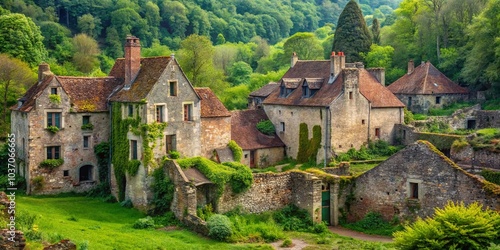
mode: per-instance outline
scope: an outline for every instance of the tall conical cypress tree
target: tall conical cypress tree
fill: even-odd
[[[380,25],[377,18],[374,18],[372,24],[371,29],[373,41],[374,44],[380,44]]]
[[[365,53],[369,52],[372,41],[369,31],[361,11],[358,5],[354,0],[350,0],[347,4],[339,17],[333,43],[332,51],[343,51],[346,57],[346,62],[353,62],[362,61],[362,57],[360,55],[360,51]]]

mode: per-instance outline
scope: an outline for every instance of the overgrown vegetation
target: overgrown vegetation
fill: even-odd
[[[387,142],[382,140],[370,141],[367,147],[361,146],[359,150],[353,149],[355,148],[351,148],[345,153],[341,153],[334,158],[336,162],[348,161],[359,160],[365,160],[374,159],[382,157],[384,158],[390,156],[394,154],[401,149],[401,147],[393,146]]]
[[[404,108],[404,124],[409,124],[415,120],[414,115],[414,114],[405,107]]]
[[[315,162],[318,151],[321,146],[321,140],[322,135],[321,128],[318,124],[313,127],[313,137],[309,140],[309,134],[308,125],[305,123],[301,123],[299,126],[299,146],[297,156],[296,158],[298,163],[303,163],[311,161]]]
[[[228,146],[231,150],[233,154],[234,161],[239,162],[240,162],[243,154],[243,150],[242,149],[234,140],[230,140],[230,143],[229,141]]]
[[[109,160],[110,146],[109,142],[102,142],[94,146],[94,153],[97,159],[99,179],[100,182],[109,182],[108,178],[109,170]]]
[[[485,128],[487,129],[483,129],[476,131],[476,136],[472,138],[473,139],[469,141],[469,143],[475,150],[484,149],[496,150],[500,150],[500,129],[498,128]]]
[[[453,114],[456,110],[462,109],[468,107],[470,107],[474,105],[472,102],[453,102],[448,105],[444,106],[443,108],[429,109],[429,115],[432,116],[449,116]]]
[[[262,121],[258,122],[256,126],[259,131],[264,134],[269,135],[274,135],[275,133],[275,127],[273,123],[269,120],[260,120]]]
[[[209,235],[210,237],[220,241],[224,241],[230,237],[232,236],[233,232],[232,228],[232,224],[228,217],[224,215],[218,214],[216,214],[209,218],[207,222],[207,226],[209,230]]]
[[[86,123],[88,124],[83,124],[81,127],[82,130],[93,130],[93,126],[94,127],[92,123]]]
[[[152,208],[148,213],[154,215],[160,215],[165,213],[170,210],[170,206],[172,201],[175,188],[172,182],[165,173],[163,166],[162,168],[158,168],[153,171],[153,175],[154,181],[151,188],[153,193],[153,197],[151,202]]]
[[[405,227],[404,231],[396,232],[394,236],[395,245],[400,249],[485,249],[492,243],[500,243],[500,216],[498,212],[487,209],[483,210],[483,205],[476,203],[466,206],[462,203],[456,203],[450,202],[443,208],[436,208],[433,217],[423,219],[419,219],[414,223]]]
[[[51,125],[52,126],[49,126],[45,129],[47,130],[54,134],[58,132],[60,130],[59,127]]]
[[[488,181],[495,184],[500,185],[500,172],[484,169],[481,172],[481,176],[482,176]]]
[[[381,214],[376,212],[368,212],[364,218],[354,223],[343,223],[342,226],[354,230],[362,232],[369,234],[381,235],[390,236],[395,232],[402,230],[403,228],[396,216],[391,222],[389,222],[384,220]]]
[[[49,97],[50,102],[54,104],[59,105],[61,103],[61,99],[60,95],[56,94],[50,94]]]
[[[64,163],[64,161],[61,157],[61,159],[47,159],[40,162],[39,167],[47,169],[52,170],[59,167],[60,166]]]

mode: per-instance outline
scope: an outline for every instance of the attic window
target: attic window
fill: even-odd
[[[57,88],[55,87],[53,88],[51,88],[51,94],[56,95],[58,94]]]
[[[172,96],[177,96],[177,82],[173,81],[170,81],[169,84],[169,95]]]
[[[436,96],[435,104],[436,103],[437,104],[441,104],[441,96]]]
[[[311,97],[311,91],[308,86],[307,84],[302,87],[303,90],[302,97],[306,98]]]

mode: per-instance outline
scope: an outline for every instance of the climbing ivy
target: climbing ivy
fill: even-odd
[[[228,146],[231,150],[233,154],[234,161],[239,162],[241,161],[241,158],[243,154],[243,151],[241,147],[233,140],[231,140],[228,144]]]
[[[94,146],[94,152],[96,156],[98,164],[99,181],[102,183],[102,182],[106,182],[108,181],[108,177],[109,169],[108,171],[109,159],[109,142],[102,142]]]
[[[309,137],[308,125],[302,122],[299,126],[299,150],[297,156],[297,161],[300,163],[311,161],[309,160],[315,161],[318,151],[321,145],[321,139],[322,135],[321,128],[318,124],[313,127],[313,136],[310,140]]]

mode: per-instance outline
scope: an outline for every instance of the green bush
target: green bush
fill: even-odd
[[[217,240],[223,241],[229,238],[233,233],[232,228],[232,224],[230,220],[227,216],[219,214],[214,214],[207,222],[207,226],[209,230],[209,236]]]
[[[147,217],[139,219],[135,222],[134,223],[132,227],[135,229],[143,229],[154,228],[155,226],[154,220],[152,217],[148,216]]]
[[[82,130],[93,130],[93,126],[94,128],[93,124],[89,123],[85,124],[84,123],[81,127]]]
[[[50,102],[51,102],[58,105],[59,104],[61,103],[61,99],[60,95],[56,94],[50,94],[49,97]]]
[[[269,120],[260,120],[262,121],[258,122],[256,126],[259,131],[264,134],[269,135],[274,135],[275,133],[275,127],[273,123]]]
[[[413,117],[414,120],[425,120],[429,117],[427,115],[421,114],[414,114]]]
[[[228,146],[231,150],[233,154],[234,161],[239,162],[240,162],[243,154],[243,151],[241,147],[233,140],[231,140],[228,144]]]
[[[203,220],[207,221],[210,217],[214,215],[213,209],[211,204],[208,204],[201,208],[197,208],[197,216]]]
[[[414,116],[412,112],[410,111],[405,107],[404,110],[404,124],[409,124],[414,121]]]
[[[127,169],[128,173],[132,176],[136,176],[136,175],[138,172],[139,168],[141,164],[141,161],[139,160],[130,160],[127,165]]]
[[[231,176],[229,183],[230,183],[233,192],[237,194],[237,193],[241,193],[249,189],[251,186],[253,182],[253,177],[251,169],[245,165],[238,162],[226,162],[222,164],[235,170]]]
[[[282,243],[280,247],[287,248],[292,246],[292,240],[288,238],[286,238]]]
[[[34,188],[34,190],[41,190],[43,189],[45,184],[45,180],[43,176],[37,176],[32,179],[32,184]]]
[[[451,148],[455,150],[460,150],[470,145],[469,144],[464,138],[460,138],[462,139],[455,140],[452,145]]]
[[[60,129],[56,126],[49,126],[45,129],[53,133],[57,133]]]
[[[456,203],[450,202],[442,209],[437,207],[433,217],[424,219],[419,219],[414,223],[405,227],[404,231],[394,233],[394,243],[398,249],[485,249],[490,246],[490,243],[500,243],[500,216],[498,212],[487,209],[483,211],[481,203],[474,203],[466,206],[462,203]]]
[[[374,212],[368,212],[364,218],[354,223],[346,224],[342,225],[348,228],[370,234],[374,234],[381,235],[391,236],[394,232],[402,229],[402,225],[399,225],[399,220],[396,220],[392,223],[385,221],[382,217],[380,213]]]
[[[48,169],[51,170],[56,168],[60,166],[64,163],[64,160],[62,159],[46,159],[41,162],[39,166],[42,168]]]
[[[171,211],[164,213],[163,215],[154,217],[155,223],[156,225],[165,226],[176,225],[180,225],[180,223],[175,216],[175,214]]]
[[[483,176],[486,180],[495,184],[500,185],[500,172],[493,171],[485,169],[481,171],[481,176]]]
[[[180,153],[177,151],[170,151],[168,152],[171,159],[179,159],[180,157]]]
[[[289,231],[307,231],[313,226],[313,222],[309,214],[306,210],[301,209],[294,205],[288,205],[274,214],[274,217],[277,223],[278,223],[282,226],[284,230]]]
[[[152,208],[148,213],[154,215],[164,214],[170,210],[170,206],[173,199],[174,189],[175,189],[174,185],[170,179],[166,175],[163,168],[158,168],[153,171],[153,175],[154,179],[152,186],[153,198],[151,202]]]

